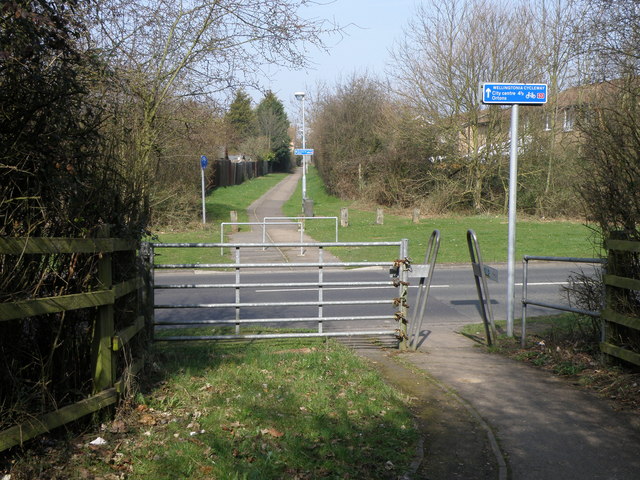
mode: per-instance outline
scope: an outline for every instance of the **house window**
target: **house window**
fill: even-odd
[[[575,115],[573,109],[565,109],[564,111],[564,115],[563,130],[568,132],[573,130],[574,126]]]

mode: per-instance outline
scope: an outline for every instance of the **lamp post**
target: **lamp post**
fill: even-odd
[[[297,100],[301,101],[302,115],[302,148],[306,150],[305,124],[305,105],[304,107],[305,92],[295,92],[294,95]],[[304,202],[306,199],[306,171],[307,155],[303,155],[302,167],[303,167],[302,187],[302,191],[303,209],[304,207]]]

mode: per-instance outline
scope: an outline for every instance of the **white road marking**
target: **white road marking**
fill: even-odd
[[[384,289],[388,289],[397,288],[390,285],[388,286],[363,286],[341,287],[323,287],[322,290],[324,291],[339,290],[337,291],[346,290],[365,290]],[[257,293],[284,292],[293,292],[314,291],[318,291],[318,286],[313,288],[293,288],[271,289],[258,289],[254,291]],[[450,285],[432,285],[431,288],[450,288]],[[417,288],[417,285],[413,285],[408,288]]]

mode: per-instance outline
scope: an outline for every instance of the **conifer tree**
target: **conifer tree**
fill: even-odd
[[[268,91],[260,103],[256,108],[255,115],[255,124],[258,135],[266,137],[268,141],[268,148],[270,152],[274,170],[283,171],[288,171],[290,168],[290,138],[288,134],[289,122],[282,103],[273,92]]]
[[[250,138],[254,134],[255,118],[251,105],[251,98],[244,90],[240,89],[236,93],[234,98],[225,117],[225,120],[230,128],[229,141],[229,147],[236,150],[242,143]]]

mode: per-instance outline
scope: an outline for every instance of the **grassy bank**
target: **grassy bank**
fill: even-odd
[[[219,243],[221,239],[221,222],[230,222],[230,211],[238,211],[238,222],[248,222],[247,208],[256,200],[287,176],[285,173],[275,173],[252,179],[237,186],[219,188],[209,193],[205,198],[206,220],[206,225],[201,223],[201,219],[194,219],[189,228],[182,231],[172,231],[164,228],[154,232],[157,241],[165,243]],[[157,249],[157,263],[177,263],[181,264],[192,263],[227,263],[231,261],[228,256],[220,255],[220,249]],[[230,226],[226,226],[225,233],[230,232]]]
[[[138,404],[98,431],[73,440],[70,453],[60,448],[57,454],[68,457],[64,462],[51,456],[57,451],[29,452],[14,466],[12,479],[36,478],[219,479],[345,478],[364,479],[397,479],[407,470],[415,451],[417,436],[406,398],[385,384],[371,367],[336,341],[294,340],[285,342],[159,344],[155,348],[155,371],[148,375],[149,387],[137,396]],[[101,445],[89,445],[98,435],[107,442]]]
[[[438,261],[446,263],[460,263],[469,261],[466,233],[468,229],[473,229],[477,235],[484,261],[489,262],[506,262],[507,256],[508,222],[505,216],[457,216],[426,218],[421,219],[419,224],[413,224],[411,218],[385,213],[383,225],[377,225],[375,208],[368,210],[355,207],[352,202],[343,201],[327,194],[315,170],[311,169],[307,182],[307,194],[314,202],[314,215],[319,216],[334,216],[339,218],[341,207],[349,207],[349,227],[339,229],[339,241],[375,241],[409,239],[411,254],[415,261],[423,256],[429,236],[435,228],[441,231],[441,244]],[[524,255],[587,257],[597,256],[598,252],[593,243],[593,231],[580,222],[570,221],[551,221],[521,220],[517,222],[516,258],[520,259]],[[307,222],[306,230],[316,241],[333,241],[335,237],[335,224],[328,221]],[[357,261],[373,255],[371,249],[353,249],[348,252],[334,252],[346,261]],[[285,214],[289,216],[299,215],[301,208],[301,192],[300,187],[284,207]],[[395,255],[395,250],[389,249],[390,255]]]

